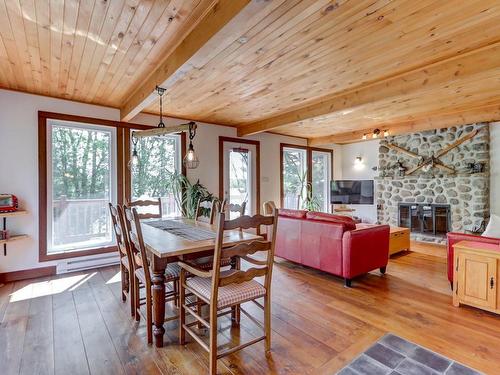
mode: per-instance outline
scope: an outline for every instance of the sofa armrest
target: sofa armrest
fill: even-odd
[[[356,276],[366,273],[375,269],[387,266],[389,253],[389,247],[390,227],[387,225],[377,225],[377,226],[349,231],[346,231],[343,236],[342,253],[343,251],[343,277],[350,279]]]
[[[448,232],[447,235],[447,250],[448,272],[448,279],[451,283],[453,280],[453,266],[454,250],[453,246],[457,243],[461,241],[472,241],[485,243],[496,244],[500,244],[500,239],[496,238],[479,236],[479,235],[468,234],[455,232]]]

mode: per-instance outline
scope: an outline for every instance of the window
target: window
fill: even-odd
[[[260,142],[257,141],[226,137],[219,137],[219,155],[220,159],[219,170],[219,197],[223,198],[227,204],[246,205],[245,212],[246,215],[253,215],[259,212],[260,206],[260,185],[257,183],[260,179]],[[239,215],[238,212],[229,212],[229,218],[234,219]]]
[[[284,208],[297,209],[302,209],[307,192],[307,153],[306,149],[287,147],[282,148],[283,170],[282,176],[283,184],[283,200],[282,207]]]
[[[111,127],[50,119],[47,124],[47,255],[71,251],[106,247],[114,245],[108,206],[108,202],[116,202],[117,193],[116,158],[116,129]]]
[[[163,197],[164,213],[172,216],[177,209],[165,183],[165,176],[179,169],[184,173],[181,162],[185,145],[185,134],[156,138],[144,138],[139,145],[140,168],[135,172],[127,169],[129,143],[124,141],[130,138],[130,132],[134,130],[144,130],[154,128],[150,126],[78,116],[38,111],[39,186],[39,260],[44,261],[77,257],[116,251],[109,213],[108,203],[122,204],[133,196],[137,199],[145,197]],[[132,179],[134,188],[132,195]]]
[[[309,148],[311,147],[281,144],[281,205],[283,208],[298,209],[307,209],[317,211],[329,212],[331,207],[330,202],[330,182],[332,178],[332,167],[333,151],[327,149]]]
[[[139,138],[137,144],[137,151],[139,160],[137,165],[131,168],[131,194],[132,200],[155,198],[161,198],[163,216],[180,216],[181,214],[174,198],[174,193],[170,188],[169,181],[174,173],[181,173],[181,154],[182,144],[180,135],[170,135],[168,136]],[[149,208],[144,206],[143,211],[147,212]]]
[[[330,182],[332,178],[332,151],[324,151],[312,150],[311,154],[312,170],[311,186],[312,188],[312,195],[317,201],[317,203],[323,212],[329,212],[330,202]]]

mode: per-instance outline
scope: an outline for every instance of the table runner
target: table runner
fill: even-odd
[[[215,239],[216,233],[210,230],[192,226],[178,221],[172,220],[157,220],[153,221],[148,221],[143,224],[149,225],[155,228],[163,230],[175,235],[191,241],[201,241],[206,240]]]

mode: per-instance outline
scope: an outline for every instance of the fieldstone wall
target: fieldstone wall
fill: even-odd
[[[400,202],[410,203],[449,204],[451,209],[451,227],[453,231],[464,232],[480,225],[483,220],[487,220],[489,216],[489,170],[490,166],[489,143],[489,125],[482,123],[422,132],[407,135],[387,137],[380,142],[379,155],[379,176],[376,180],[378,222],[393,225],[398,225],[398,207]],[[479,131],[475,137],[465,142],[439,159],[445,165],[455,169],[455,174],[434,167],[427,171],[421,169],[413,174],[400,177],[398,167],[402,166],[408,170],[420,164],[421,160],[409,156],[401,152],[387,147],[387,143],[393,144],[426,158],[434,155],[463,136],[475,130]],[[412,234],[413,239],[436,242],[443,242],[444,238],[417,234]],[[483,173],[471,173],[468,163],[484,163],[484,169]]]

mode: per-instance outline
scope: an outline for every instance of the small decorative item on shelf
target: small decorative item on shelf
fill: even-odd
[[[478,162],[480,163],[469,163],[468,166],[469,172],[472,174],[479,173],[483,173],[485,168],[485,163],[484,163]]]
[[[10,212],[14,212],[18,210],[18,200],[16,196],[11,194],[0,194],[0,213]]]

